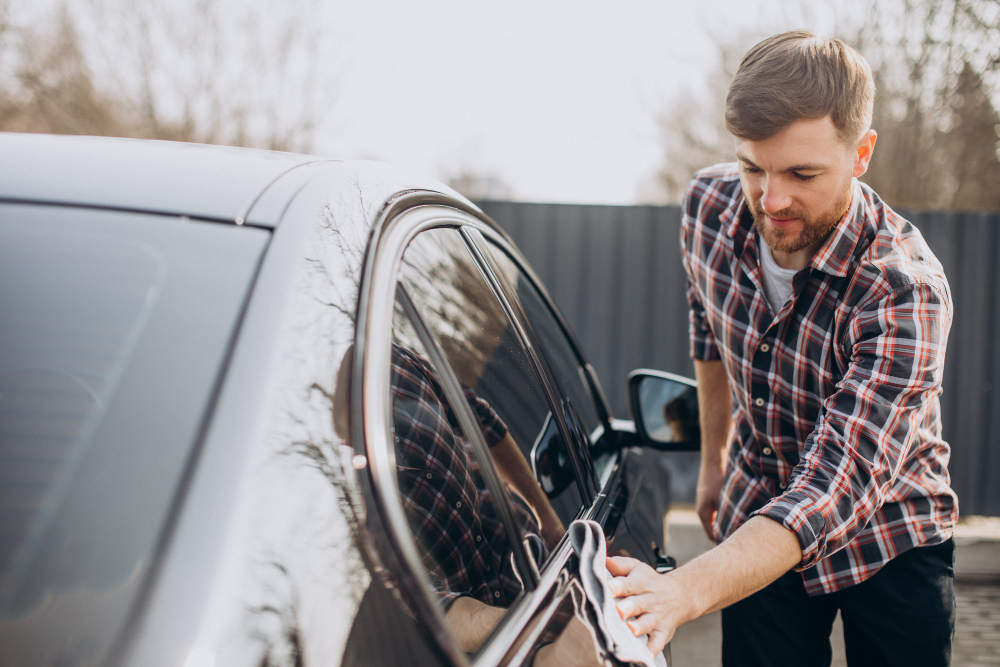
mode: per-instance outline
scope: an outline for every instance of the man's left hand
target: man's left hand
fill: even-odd
[[[690,620],[685,615],[685,601],[681,591],[671,576],[658,574],[649,566],[636,559],[621,557],[609,557],[606,562],[608,570],[615,578],[609,582],[610,589],[617,601],[617,609],[635,635],[648,634],[647,646],[654,655],[659,654],[672,638],[677,627]]]

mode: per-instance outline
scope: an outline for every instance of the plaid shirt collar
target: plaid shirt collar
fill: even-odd
[[[843,277],[848,275],[852,258],[863,230],[875,228],[876,224],[873,212],[866,204],[857,178],[852,178],[852,201],[846,213],[818,251],[814,255],[806,266],[831,275]],[[730,203],[719,215],[719,222],[726,230],[727,237],[733,239],[735,259],[740,262],[748,247],[754,246],[751,255],[754,264],[758,261],[756,249],[756,226],[742,191],[741,184],[738,184]]]

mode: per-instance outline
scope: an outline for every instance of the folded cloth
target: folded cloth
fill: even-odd
[[[606,542],[602,527],[597,522],[586,520],[576,520],[569,527],[570,540],[579,561],[579,572],[582,585],[588,600],[594,610],[599,632],[608,651],[621,662],[650,667],[667,667],[667,662],[662,652],[654,658],[646,645],[647,636],[636,637],[618,612],[608,584],[612,577],[606,567]]]

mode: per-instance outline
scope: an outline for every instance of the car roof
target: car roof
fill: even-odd
[[[83,136],[63,136],[0,132],[0,200],[50,203],[171,214],[221,221],[241,221],[262,192],[282,175],[302,164],[331,161],[311,156],[262,150],[165,141]]]

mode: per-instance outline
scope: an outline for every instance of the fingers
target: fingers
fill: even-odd
[[[633,596],[652,592],[658,576],[649,566],[633,559],[618,559],[632,561],[633,567],[626,576],[618,576],[609,581],[608,586],[614,598],[621,598],[627,596]]]
[[[645,614],[651,610],[656,601],[653,595],[643,593],[638,595],[632,595],[616,602],[616,608],[620,616],[624,619],[629,619],[633,617],[639,617]],[[640,634],[645,634],[645,630]]]
[[[619,576],[623,577],[628,575],[641,562],[633,558],[616,556],[606,558],[606,567],[613,576]]]
[[[647,643],[647,647],[654,656],[662,652],[666,646],[671,637],[664,632],[659,630],[654,630],[648,633]]]
[[[714,539],[713,527],[717,512],[715,504],[703,506],[698,508],[698,515],[704,529],[709,538]]]
[[[656,618],[654,614],[648,613],[643,613],[635,618],[631,618],[627,622],[628,627],[632,630],[633,634],[637,636],[648,634],[656,629]]]

